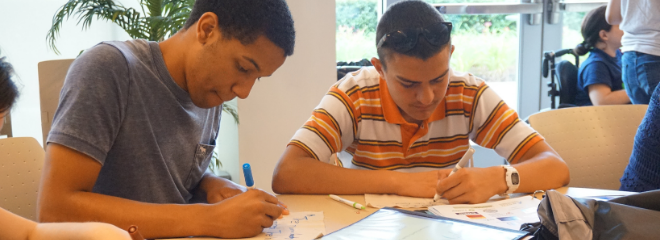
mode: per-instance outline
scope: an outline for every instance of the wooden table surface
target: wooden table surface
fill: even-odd
[[[323,212],[326,231],[325,233],[331,233],[358,221],[379,209],[368,207],[364,210],[358,210],[352,207],[334,200],[327,195],[277,195],[278,199],[282,202],[286,204],[291,212],[300,212],[304,211]],[[626,195],[631,193],[612,190],[607,190],[567,187],[563,187],[555,190],[561,193],[574,197],[598,196],[613,195]],[[365,200],[364,195],[340,195],[340,197],[365,205]],[[195,238],[199,240],[212,239],[214,238]],[[537,197],[541,198],[542,194],[537,194]],[[524,196],[522,193],[518,196]]]

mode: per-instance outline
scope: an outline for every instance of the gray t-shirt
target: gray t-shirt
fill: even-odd
[[[124,42],[103,42],[86,51],[73,62],[68,72],[60,97],[60,101],[47,142],[60,144],[88,155],[103,165],[92,192],[145,202],[156,203],[188,203],[192,197],[191,191],[196,188],[209,164],[218,133],[221,114],[221,106],[208,109],[200,108],[194,105],[188,93],[179,87],[170,76],[157,43],[140,40],[133,40]]]

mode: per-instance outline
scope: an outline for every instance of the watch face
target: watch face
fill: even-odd
[[[519,177],[518,173],[515,172],[511,174],[511,180],[513,185],[518,185],[519,183]]]

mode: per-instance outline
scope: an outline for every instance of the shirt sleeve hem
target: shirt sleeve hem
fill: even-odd
[[[108,152],[101,150],[97,147],[81,139],[64,133],[56,132],[51,132],[48,137],[47,143],[56,143],[72,149],[79,152],[84,154],[92,158],[98,162],[103,165]]]

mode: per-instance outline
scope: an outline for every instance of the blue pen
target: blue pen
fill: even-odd
[[[254,189],[254,182],[252,174],[251,167],[249,163],[245,163],[244,165],[243,163],[243,171],[246,184],[247,188],[250,189]]]

